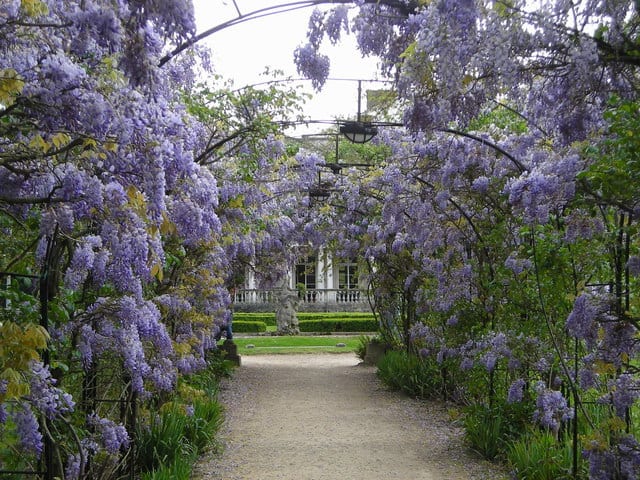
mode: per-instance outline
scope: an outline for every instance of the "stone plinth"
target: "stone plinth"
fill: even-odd
[[[219,347],[222,352],[224,352],[224,359],[232,362],[239,367],[241,363],[241,358],[237,352],[237,345],[232,341],[234,340],[227,339]]]
[[[365,365],[371,365],[376,366],[379,361],[384,355],[388,349],[387,345],[376,341],[372,341],[367,344],[364,360]]]

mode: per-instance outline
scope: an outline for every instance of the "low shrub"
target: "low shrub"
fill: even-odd
[[[333,332],[373,332],[377,330],[377,324],[373,318],[341,318],[337,319],[302,320],[299,320],[299,328],[301,332],[324,332],[328,333]]]
[[[233,328],[235,332],[236,328],[235,327],[237,322],[264,322],[268,326],[276,326],[275,313],[273,312],[234,312],[233,317]]]
[[[521,480],[558,480],[572,478],[573,459],[571,441],[557,440],[553,434],[548,431],[536,429],[529,432],[510,444],[507,450],[507,460],[514,473],[514,478]]]
[[[297,312],[298,321],[317,320],[340,320],[363,319],[369,319],[374,321],[374,317],[372,313],[366,312]],[[275,312],[234,312],[233,321],[234,331],[238,331],[235,327],[238,322],[263,322],[268,326],[276,326]],[[377,330],[377,326],[372,331]]]
[[[299,320],[341,320],[348,319],[346,320],[355,319],[374,319],[373,314],[366,312],[298,312],[297,316]]]
[[[242,321],[234,320],[232,325],[233,333],[257,333],[266,332],[267,328],[267,324],[262,321]]]
[[[391,350],[387,352],[378,364],[377,375],[386,386],[393,390],[399,390],[411,396],[423,398],[432,398],[438,396],[442,389],[441,377],[438,365],[431,361],[422,359],[412,354],[402,351]]]

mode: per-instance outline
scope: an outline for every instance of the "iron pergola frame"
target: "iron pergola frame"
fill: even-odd
[[[241,13],[236,0],[232,1],[239,16],[219,24],[195,35],[191,38],[176,47],[162,58],[159,64],[161,67],[173,58],[202,40],[224,29],[249,21],[273,15],[317,6],[322,5],[341,5],[354,3],[354,0],[303,0],[274,5],[255,10],[245,14]],[[405,17],[415,12],[418,7],[418,0],[364,0],[365,4],[379,5],[393,8],[397,10],[399,14]]]

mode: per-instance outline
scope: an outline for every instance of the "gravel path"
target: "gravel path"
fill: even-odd
[[[462,431],[448,421],[445,407],[439,403],[418,401],[385,390],[376,378],[375,368],[362,366],[355,355],[306,354],[296,355],[246,356],[242,358],[242,367],[237,369],[232,380],[222,384],[221,399],[227,407],[227,418],[223,432],[224,454],[212,454],[201,460],[193,476],[194,480],[378,480],[474,480],[503,479],[508,478],[494,466],[481,460],[463,446]]]

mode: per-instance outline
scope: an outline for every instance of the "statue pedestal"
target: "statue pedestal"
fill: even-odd
[[[366,349],[366,354],[364,360],[365,365],[369,365],[376,366],[380,359],[384,356],[388,349],[388,346],[384,344],[376,342],[368,342]]]
[[[232,362],[239,367],[241,363],[241,358],[237,352],[237,345],[232,341],[234,340],[226,339],[219,347],[222,352],[224,352],[224,359]]]

